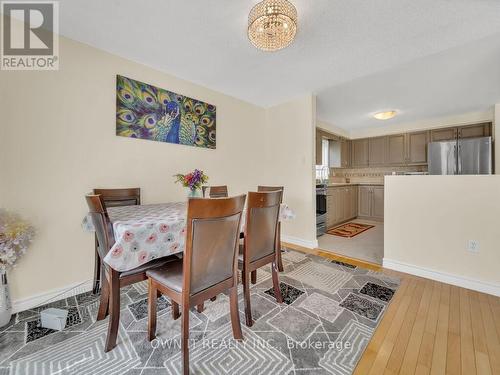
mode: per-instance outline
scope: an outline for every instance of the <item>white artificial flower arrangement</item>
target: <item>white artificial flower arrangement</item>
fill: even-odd
[[[0,272],[4,272],[9,268],[14,267],[19,258],[26,252],[35,234],[34,227],[24,220],[18,215],[7,211],[3,209],[0,209]]]

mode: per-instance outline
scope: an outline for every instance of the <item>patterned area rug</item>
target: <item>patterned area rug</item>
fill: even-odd
[[[229,314],[229,298],[223,294],[213,302],[207,301],[204,313],[190,312],[190,358],[191,374],[351,374],[358,362],[399,285],[399,279],[344,263],[287,250],[283,255],[285,271],[280,274],[281,288],[284,298],[284,304],[277,304],[274,298],[270,269],[266,266],[258,272],[257,284],[252,286],[252,308],[255,322],[252,328],[244,326],[243,297],[239,289],[239,303],[244,339],[241,343],[233,340]],[[181,373],[180,334],[180,320],[171,320],[169,301],[162,296],[159,301],[158,338],[152,342],[147,341],[147,284],[144,282],[121,289],[121,321],[117,347],[108,354],[103,351],[107,330],[107,320],[95,322],[99,297],[86,293],[59,301],[50,305],[70,309],[66,330],[60,332],[39,328],[38,312],[46,306],[16,314],[8,325],[0,330],[0,375],[103,374],[149,375]]]
[[[369,229],[374,227],[374,225],[371,225],[359,223],[349,222],[350,223],[343,224],[337,227],[328,230],[327,233],[331,235],[334,235],[349,238],[353,237]]]

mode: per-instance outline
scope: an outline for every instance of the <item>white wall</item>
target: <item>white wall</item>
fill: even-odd
[[[496,175],[482,176],[386,176],[385,181],[384,254],[384,267],[390,268],[494,294],[500,295],[500,176]],[[479,240],[480,248],[479,253],[470,253],[466,249],[469,240]]]
[[[313,97],[309,96],[268,110],[241,101],[65,38],[60,38],[60,70],[51,72],[0,71],[2,121],[0,125],[0,206],[20,213],[35,225],[37,232],[35,241],[16,269],[9,273],[13,299],[18,301],[91,279],[93,270],[94,244],[93,235],[82,231],[80,223],[87,210],[83,195],[96,187],[142,187],[143,203],[185,200],[184,189],[173,182],[172,174],[201,168],[209,175],[211,184],[227,184],[231,194],[245,193],[260,184],[277,184],[285,186],[285,199],[297,214],[296,220],[283,228],[285,237],[308,241],[315,240],[312,193],[312,157],[314,149]],[[123,75],[217,105],[217,150],[211,150],[115,136],[115,74]]]

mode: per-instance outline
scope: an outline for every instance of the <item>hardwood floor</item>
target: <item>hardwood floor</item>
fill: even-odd
[[[485,374],[500,375],[500,298],[431,280],[382,268],[372,264],[361,262],[319,250],[310,250],[285,243],[285,246],[301,251],[318,255],[377,270],[401,278],[401,284],[356,368],[354,375],[366,375],[423,374],[464,375]]]

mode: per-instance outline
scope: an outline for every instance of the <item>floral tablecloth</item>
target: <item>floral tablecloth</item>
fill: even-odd
[[[154,259],[183,252],[185,247],[187,212],[187,202],[170,203],[132,206],[111,207],[107,209],[109,217],[114,229],[115,244],[103,260],[114,269],[121,272],[133,269]],[[280,220],[287,220],[293,218],[295,214],[283,203],[280,209]],[[94,230],[90,217],[86,217],[83,222],[83,227],[88,231]],[[244,229],[245,214],[243,215],[241,224]]]

